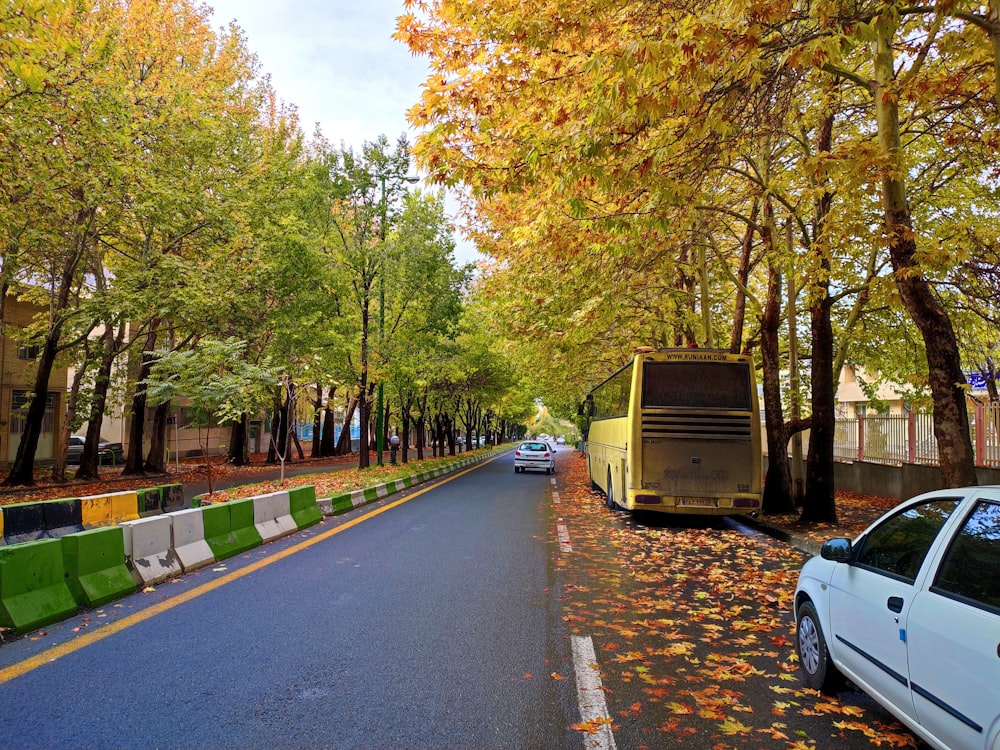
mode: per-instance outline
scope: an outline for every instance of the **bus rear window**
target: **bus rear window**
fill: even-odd
[[[643,363],[642,396],[642,408],[706,408],[749,411],[752,407],[750,387],[751,381],[748,365],[740,363],[696,362],[651,362]]]

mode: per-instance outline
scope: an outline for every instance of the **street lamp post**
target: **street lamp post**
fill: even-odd
[[[383,173],[379,175],[381,187],[381,209],[382,213],[380,227],[380,244],[383,257],[379,277],[379,339],[380,347],[384,345],[385,302],[384,287],[385,263],[385,249],[387,210],[386,175]],[[376,441],[377,466],[383,466],[384,436],[384,392],[383,379],[379,379],[377,391]],[[400,176],[401,180],[412,184],[419,181],[418,177],[406,175]]]

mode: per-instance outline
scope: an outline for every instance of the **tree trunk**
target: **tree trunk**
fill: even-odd
[[[167,420],[169,413],[171,401],[166,401],[156,406],[154,411],[152,428],[150,434],[150,446],[143,469],[147,472],[156,473],[166,473],[166,466],[167,448],[166,444],[167,434]],[[179,425],[175,423],[174,429],[178,429]],[[179,460],[179,456],[175,457]]]
[[[345,415],[345,419],[343,425],[336,448],[335,454],[341,456],[348,455],[352,452],[351,425],[354,414],[357,409],[359,402],[357,396],[352,396],[349,400]]]
[[[961,369],[958,343],[949,317],[938,301],[917,260],[912,218],[907,203],[907,193],[903,177],[906,173],[900,137],[892,42],[896,30],[876,25],[879,32],[876,43],[873,91],[879,137],[879,146],[886,160],[882,182],[882,195],[890,257],[894,272],[895,282],[905,309],[921,333],[925,346],[933,404],[933,426],[938,445],[942,487],[955,487],[978,484],[964,387],[966,379]]]
[[[740,353],[743,349],[742,341],[746,311],[746,288],[750,273],[753,244],[754,227],[759,213],[759,202],[755,200],[751,209],[750,221],[747,226],[742,243],[741,257],[737,274],[738,284],[736,291],[735,309],[729,349],[732,353]]]
[[[811,384],[812,413],[807,462],[806,490],[803,500],[801,520],[807,522],[837,523],[834,471],[835,413],[835,399],[833,335],[830,314],[832,302],[828,296],[818,300],[811,309],[811,325],[813,354]]]
[[[280,449],[279,444],[283,418],[281,396],[281,388],[279,384],[274,391],[272,402],[272,414],[269,434],[268,449],[266,460],[266,464],[271,465],[278,463],[282,455]]]
[[[358,383],[359,387],[360,436],[359,453],[359,470],[370,466],[369,448],[369,424],[371,416],[370,399],[368,391],[368,362],[369,358],[368,347],[368,341],[370,318],[368,289],[366,288],[362,306],[361,353],[361,371]]]
[[[317,384],[316,389],[316,398],[313,407],[313,426],[311,448],[310,454],[312,458],[318,458],[322,456],[322,434],[321,430],[322,422],[322,411],[323,407],[322,400],[323,391],[322,387]]]
[[[99,477],[99,461],[103,458],[100,453],[99,444],[110,383],[112,367],[117,356],[120,338],[115,336],[107,322],[103,341],[104,349],[96,375],[86,437],[79,467],[75,475],[75,479],[95,479]]]
[[[129,438],[123,475],[138,475],[143,473],[143,452],[147,398],[146,388],[144,381],[148,379],[152,366],[155,361],[155,348],[157,336],[158,320],[152,320],[141,355],[141,361],[131,405],[131,417],[129,427]]]
[[[57,345],[61,330],[61,323],[56,323],[50,330],[39,355],[32,398],[25,416],[25,425],[13,464],[7,477],[3,482],[3,486],[34,486],[34,460],[45,414],[49,380],[57,352]]]
[[[767,298],[761,321],[762,384],[768,452],[768,468],[765,478],[762,497],[762,513],[784,513],[794,510],[791,491],[791,478],[787,456],[788,434],[785,427],[781,397],[779,336],[781,287],[781,279],[775,263],[769,263]],[[766,223],[764,230],[767,245],[771,246],[773,239],[770,225]]]
[[[408,452],[410,437],[410,432],[411,418],[407,409],[401,415],[401,424],[402,428],[401,441],[401,461],[404,465],[408,463]]]
[[[231,424],[228,454],[228,461],[231,465],[238,466],[247,466],[250,462],[248,456],[247,445],[249,430],[249,415],[244,414],[239,420]]]
[[[832,201],[832,194],[827,191],[818,199],[812,241],[814,253],[820,253],[818,266],[820,271],[810,288],[811,343],[812,347],[811,394],[812,403],[811,426],[806,469],[806,490],[803,500],[801,521],[837,524],[834,469],[834,447],[836,424],[835,399],[836,383],[834,379],[835,368],[834,339],[831,321],[832,301],[829,294],[830,257],[824,246],[826,220]],[[829,153],[832,148],[833,113],[824,119],[818,135],[816,152],[820,154]]]
[[[322,429],[321,456],[328,457],[337,455],[336,451],[335,424],[334,410],[332,406],[333,398],[333,393],[331,392],[328,397],[326,407],[323,416]]]
[[[89,362],[89,345],[84,341],[84,355],[79,365],[75,370],[67,397],[65,413],[66,417],[62,426],[62,436],[56,456],[56,460],[52,476],[54,482],[61,483],[66,480],[65,471],[68,446],[73,424],[75,422],[80,390]]]
[[[425,451],[425,434],[426,428],[425,419],[422,414],[416,418],[416,442],[417,460],[419,461],[424,459]]]

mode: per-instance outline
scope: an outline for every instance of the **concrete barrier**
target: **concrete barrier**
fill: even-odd
[[[263,540],[254,525],[254,517],[253,500],[249,498],[225,503],[215,504],[201,508],[204,520],[205,538],[217,561],[237,555],[261,544]]]
[[[71,533],[75,533],[83,530],[81,502],[79,498],[63,498],[42,502],[46,536],[52,538],[58,538]]]
[[[185,508],[183,488],[183,484],[176,484],[160,485],[161,497],[161,506],[164,512]]]
[[[315,486],[306,485],[289,490],[289,498],[291,515],[298,529],[306,528],[322,520],[324,514],[319,507],[316,499]]]
[[[111,520],[113,524],[119,524],[126,521],[135,520],[140,517],[139,512],[137,491],[123,491],[121,492],[111,493],[107,496],[111,499]]]
[[[142,489],[136,491],[139,517],[143,517],[163,513],[163,507],[162,490],[160,486]]]
[[[289,493],[285,490],[252,497],[254,526],[264,542],[270,541],[292,533],[299,530],[291,515],[290,508]]]
[[[125,538],[125,550],[130,569],[138,585],[149,585],[161,582],[182,572],[182,566],[180,560],[172,547],[172,519],[170,515],[156,515],[123,523],[122,527]]]
[[[205,540],[203,509],[198,508],[171,512],[169,516],[172,522],[172,547],[185,573],[215,562],[214,553]]]
[[[67,586],[61,542],[53,539],[45,539],[0,549],[0,625],[13,628],[22,633],[69,617],[76,613],[78,606]]]
[[[41,503],[33,502],[4,505],[0,507],[3,517],[3,537],[7,544],[14,544],[41,539],[45,535],[44,517]]]
[[[117,526],[87,530],[61,537],[67,585],[79,605],[94,607],[112,601],[135,591],[137,585],[126,565],[123,529]]]
[[[80,498],[82,523],[85,529],[97,528],[110,525],[112,521],[112,513],[111,498],[107,495],[95,495],[93,496],[85,496]]]

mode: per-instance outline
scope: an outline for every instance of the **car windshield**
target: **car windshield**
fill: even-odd
[[[522,443],[521,450],[530,451],[544,451],[549,450],[545,444],[536,442],[532,442],[530,443]]]

